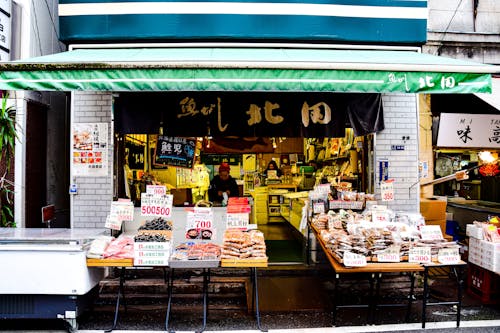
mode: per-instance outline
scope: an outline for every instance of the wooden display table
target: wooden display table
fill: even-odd
[[[335,289],[334,294],[333,321],[333,325],[336,326],[336,320],[337,310],[341,308],[356,308],[363,307],[368,309],[368,323],[373,324],[375,320],[375,313],[378,307],[385,306],[407,306],[406,321],[409,320],[413,298],[415,277],[415,273],[424,272],[424,267],[417,263],[402,262],[392,263],[368,262],[366,266],[358,267],[347,267],[342,264],[332,255],[319,235],[318,231],[314,227],[310,226],[316,238],[334,271],[334,285]],[[380,297],[380,285],[384,273],[408,273],[410,280],[410,291],[408,296],[408,300],[406,304],[388,304],[380,305],[378,301]],[[343,305],[338,304],[339,281],[343,278],[350,278],[355,274],[360,274],[368,279],[370,285],[369,300],[368,304],[353,304]]]

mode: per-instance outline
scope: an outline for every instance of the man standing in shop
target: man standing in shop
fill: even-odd
[[[235,197],[239,196],[238,186],[235,179],[229,174],[230,170],[229,163],[223,162],[219,167],[219,174],[215,176],[212,180],[210,184],[209,193],[209,200],[215,203],[227,203],[227,197]]]

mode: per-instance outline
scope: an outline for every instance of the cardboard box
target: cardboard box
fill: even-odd
[[[446,219],[445,219],[427,220],[427,218],[425,221],[426,225],[439,225],[443,235],[447,234],[446,233]]]
[[[438,198],[421,198],[420,201],[420,212],[427,222],[427,220],[446,220],[446,207],[447,203],[446,199]]]
[[[183,206],[192,204],[192,192],[191,188],[180,188],[178,189],[171,189],[169,193],[173,195],[173,206]]]

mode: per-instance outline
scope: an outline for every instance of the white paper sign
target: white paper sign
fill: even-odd
[[[377,261],[380,262],[400,262],[400,246],[391,246],[384,250],[384,252],[377,255]]]
[[[122,222],[122,220],[119,220],[116,216],[108,215],[105,222],[105,228],[111,229],[114,230],[121,230]]]
[[[420,227],[421,236],[422,240],[439,240],[443,239],[443,237],[441,229],[439,225],[426,225]]]
[[[234,228],[247,229],[249,224],[249,214],[247,213],[227,213],[226,224],[226,228]]]
[[[194,211],[190,211],[187,213],[186,230],[186,239],[200,239],[211,240],[214,236],[214,231],[213,212],[211,208],[200,208],[196,207]]]
[[[496,114],[470,114],[448,113],[441,113],[440,118],[437,142],[437,146],[442,147],[472,147],[495,148],[500,148],[500,115]]]
[[[116,218],[119,222],[126,221],[133,221],[134,217],[134,207],[132,202],[120,201],[113,201],[111,204],[110,215],[111,217]]]
[[[313,204],[313,210],[314,214],[318,214],[326,212],[325,211],[325,203],[323,202],[316,202],[314,203]]]
[[[381,188],[381,195],[382,201],[394,201],[394,191],[393,180],[388,180],[390,181],[383,181],[380,186]]]
[[[146,192],[147,194],[160,195],[166,195],[166,186],[158,185],[147,185],[146,188]]]
[[[461,259],[458,248],[446,248],[444,249],[440,249],[438,252],[438,261],[443,264],[455,264],[459,263]]]
[[[350,252],[345,252],[344,254],[343,261],[344,265],[348,267],[362,267],[367,265],[366,257],[361,255]]]
[[[156,195],[145,193],[141,193],[141,216],[157,216],[159,217],[170,218],[172,212],[173,200],[173,195]]]
[[[431,248],[429,247],[413,247],[409,249],[409,257],[408,261],[410,262],[417,263],[429,263],[432,261],[431,252]]]

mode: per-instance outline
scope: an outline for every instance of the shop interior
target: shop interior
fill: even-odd
[[[468,179],[462,180],[453,179],[450,181],[434,185],[434,195],[463,198],[467,200],[479,200],[484,202],[497,203],[500,208],[500,181],[498,164],[487,164],[482,161],[481,156],[487,150],[483,149],[436,149],[435,154],[436,158],[435,162],[434,175],[435,179],[449,176],[460,171],[467,171]],[[489,149],[487,152],[491,154],[493,160],[498,160],[499,151]]]
[[[115,194],[117,198],[130,198],[136,207],[140,206],[140,196],[145,190],[147,185],[164,185],[174,197],[174,206],[193,206],[201,202],[209,200],[208,193],[211,179],[218,174],[219,167],[224,161],[230,165],[230,174],[237,182],[239,191],[238,196],[248,196],[253,205],[249,221],[258,225],[258,229],[264,232],[270,262],[286,264],[301,264],[308,260],[305,250],[306,235],[304,230],[299,229],[305,199],[314,185],[329,182],[358,193],[373,193],[373,171],[369,166],[374,164],[369,160],[373,154],[373,135],[355,137],[352,128],[346,128],[344,138],[294,138],[276,137],[236,139],[247,144],[237,148],[231,143],[237,138],[217,138],[207,136],[187,138],[168,138],[173,141],[186,140],[194,145],[194,153],[192,159],[187,165],[179,166],[163,164],[159,157],[162,141],[167,137],[157,134],[115,134],[115,145],[120,148],[115,150]],[[278,168],[275,172],[266,170],[270,161],[275,161]]]

